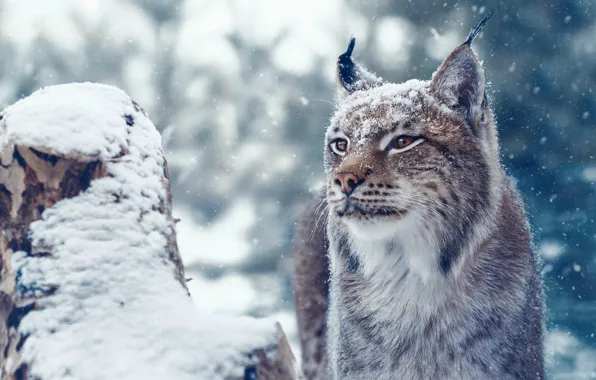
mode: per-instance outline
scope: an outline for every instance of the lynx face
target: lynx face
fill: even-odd
[[[493,163],[498,163],[498,151],[494,123],[484,95],[484,77],[479,64],[469,46],[463,46],[449,57],[429,82],[414,80],[401,84],[383,83],[360,67],[340,57],[338,74],[345,96],[340,101],[326,134],[325,162],[327,177],[327,198],[331,211],[330,217],[340,219],[356,237],[372,239],[389,237],[399,231],[406,232],[423,229],[432,230],[433,236],[438,236],[442,246],[449,245],[447,236],[461,236],[469,225],[487,209],[491,199],[490,173],[499,171]]]

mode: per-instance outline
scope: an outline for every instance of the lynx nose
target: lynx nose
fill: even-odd
[[[334,179],[335,184],[339,185],[341,188],[343,193],[349,195],[353,192],[355,188],[363,182],[357,175],[351,172],[343,172],[337,174]]]

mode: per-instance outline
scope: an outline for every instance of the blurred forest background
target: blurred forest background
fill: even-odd
[[[427,79],[454,47],[461,43],[476,20],[489,9],[499,9],[474,46],[487,72],[500,131],[504,166],[516,177],[530,214],[536,245],[543,259],[547,294],[551,379],[596,379],[596,194],[596,4],[592,1],[523,1],[388,0],[366,1],[340,0],[0,0],[0,101],[5,107],[42,86],[75,81],[103,82],[121,87],[146,109],[161,132],[171,171],[180,245],[194,298],[199,308],[215,313],[278,317],[291,339],[296,337],[290,277],[292,232],[303,203],[312,198],[323,182],[322,156],[324,132],[333,109],[335,61],[352,35],[357,37],[356,59],[387,80],[399,82],[412,78]]]

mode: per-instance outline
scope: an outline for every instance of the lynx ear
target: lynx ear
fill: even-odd
[[[355,38],[352,38],[345,53],[341,54],[338,58],[337,65],[337,78],[340,95],[348,95],[356,91],[369,89],[378,86],[382,84],[382,80],[363,68],[353,62],[351,57],[355,44]]]
[[[486,23],[496,10],[493,10],[480,20],[472,30],[466,41],[452,52],[433,75],[430,86],[444,102],[453,109],[457,110],[474,130],[483,114],[485,103],[485,76],[481,65],[471,47],[472,43]]]

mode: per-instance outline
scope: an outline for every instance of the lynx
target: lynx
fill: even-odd
[[[543,348],[543,294],[538,260],[532,245],[529,225],[520,196],[500,163],[496,123],[487,97],[484,70],[471,46],[492,12],[473,28],[467,40],[448,56],[429,81],[411,80],[401,84],[386,83],[351,60],[355,42],[352,38],[346,52],[339,56],[337,70],[339,88],[342,93],[326,133],[324,162],[327,179],[326,192],[316,205],[306,213],[295,240],[295,294],[305,373],[308,379],[363,380],[399,380],[544,379]]]

